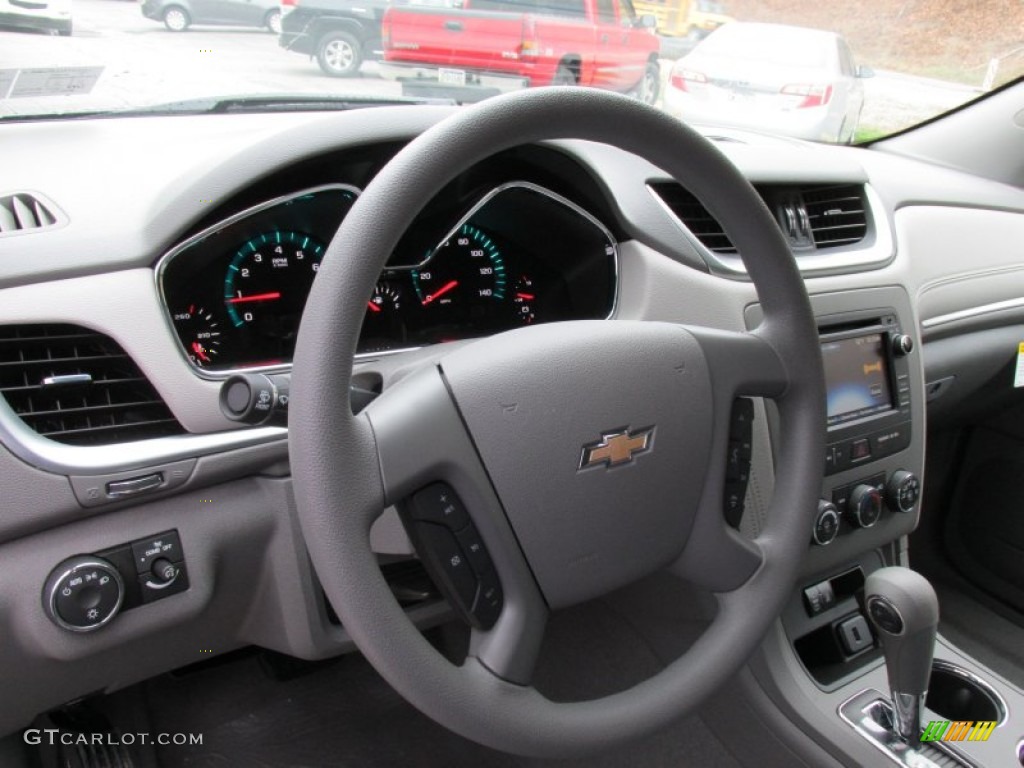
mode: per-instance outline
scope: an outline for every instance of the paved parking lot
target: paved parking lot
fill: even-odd
[[[375,61],[364,63],[360,78],[336,79],[323,75],[313,59],[281,49],[275,36],[263,29],[194,26],[182,33],[169,32],[162,23],[143,18],[138,3],[127,0],[74,0],[74,34],[68,38],[40,34],[0,30],[0,70],[34,67],[102,67],[102,72],[90,94],[0,99],[0,116],[60,111],[117,109],[211,96],[278,93],[401,96],[400,86],[377,77]],[[967,88],[931,80],[881,73],[865,82],[866,99],[861,125],[891,131],[953,106],[976,94]],[[667,78],[671,59],[662,59],[663,83]],[[672,50],[683,54],[685,46]]]
[[[70,39],[42,34],[0,30],[0,68],[101,66],[105,69],[89,96],[38,97],[0,100],[0,114],[31,114],[55,109],[113,109],[215,95],[280,92],[288,93],[400,95],[400,87],[374,76],[375,63],[364,63],[362,77],[342,80],[324,76],[314,61],[281,48],[275,35],[260,29],[195,26],[182,33],[169,32],[161,23],[144,18],[137,3],[124,0],[74,0],[74,31]]]

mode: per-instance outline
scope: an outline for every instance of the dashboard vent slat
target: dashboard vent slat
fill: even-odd
[[[815,245],[820,249],[854,244],[866,238],[868,227],[867,212],[862,187],[855,185],[810,187],[802,189],[802,193]]]
[[[736,254],[737,250],[718,222],[707,210],[697,197],[677,183],[651,183],[651,188],[672,212],[707,249],[720,254]]]
[[[53,227],[63,222],[62,217],[57,208],[33,193],[21,192],[10,194],[0,195],[0,236]]]
[[[132,360],[114,340],[100,333],[76,326],[63,324],[0,326],[0,394],[24,423],[39,434],[59,442],[80,445],[102,445],[184,433],[182,428],[159,395]]]

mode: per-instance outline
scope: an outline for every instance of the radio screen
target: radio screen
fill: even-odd
[[[827,425],[832,426],[862,418],[892,409],[892,398],[885,351],[886,338],[881,332],[864,336],[824,342],[822,346],[827,396]]]

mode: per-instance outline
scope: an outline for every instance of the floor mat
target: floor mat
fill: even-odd
[[[155,732],[203,733],[203,746],[167,746],[158,751],[161,768],[246,766],[250,768],[326,768],[332,766],[475,767],[546,766],[552,768],[682,767],[739,768],[735,761],[699,718],[691,717],[646,740],[622,750],[579,761],[543,761],[518,758],[477,745],[445,730],[410,706],[389,687],[360,655],[351,655],[317,667],[313,673],[276,681],[262,672],[258,656],[252,655],[179,677],[165,676],[146,683],[146,694]],[[587,698],[625,687],[662,667],[656,650],[607,606],[589,606],[565,612],[552,621],[538,675],[547,694],[555,699]]]

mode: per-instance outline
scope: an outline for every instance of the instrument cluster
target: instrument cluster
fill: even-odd
[[[525,325],[571,319],[602,319],[613,313],[617,284],[616,242],[606,227],[576,204],[534,183],[514,181],[482,191],[455,205],[443,201],[427,207],[404,235],[368,299],[357,352],[364,357],[453,340],[479,337]],[[270,200],[213,225],[168,252],[157,265],[158,286],[169,319],[189,363],[206,374],[218,375],[233,371],[275,369],[291,364],[301,315],[327,245],[358,196],[359,188],[335,183]]]

